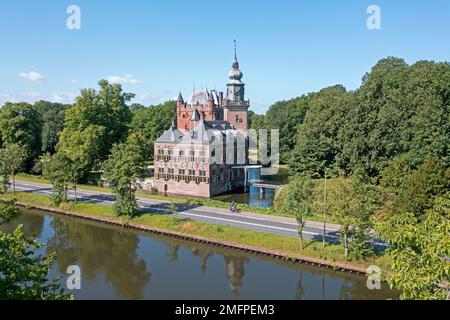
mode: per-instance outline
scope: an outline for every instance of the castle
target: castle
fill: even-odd
[[[235,49],[232,67],[228,77],[226,96],[222,92],[203,90],[193,92],[186,102],[180,92],[177,101],[177,121],[155,141],[154,150],[155,185],[159,192],[200,197],[211,197],[245,185],[247,177],[245,167],[248,161],[248,141],[247,137],[249,100],[245,100],[245,84],[241,81],[244,74],[240,71]]]

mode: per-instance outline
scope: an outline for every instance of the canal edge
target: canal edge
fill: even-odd
[[[96,216],[91,216],[75,212],[71,212],[59,209],[45,207],[20,203],[16,203],[17,206],[30,209],[39,210],[59,215],[96,222],[109,225],[117,226],[133,230],[156,234],[178,239],[225,248],[227,248],[243,252],[270,257],[274,259],[314,266],[332,270],[345,272],[360,275],[366,275],[367,271],[365,268],[349,264],[328,261],[322,259],[309,257],[301,255],[287,255],[277,251],[263,248],[239,244],[212,238],[193,235],[139,224],[132,222],[124,224],[117,221],[113,221],[109,219]]]

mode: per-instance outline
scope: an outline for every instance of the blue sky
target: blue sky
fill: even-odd
[[[365,0],[322,1],[290,0],[189,1],[183,0],[148,1],[128,0],[40,0],[1,1],[0,20],[0,102],[43,99],[71,102],[81,88],[96,87],[99,79],[108,78],[123,82],[125,91],[137,93],[136,101],[146,105],[158,103],[175,97],[180,89],[186,98],[192,91],[194,81],[197,87],[224,90],[233,55],[233,39],[238,41],[238,58],[243,72],[247,98],[251,99],[253,111],[262,113],[275,101],[291,98],[335,84],[342,84],[351,90],[360,86],[362,76],[381,58],[389,56],[403,57],[408,64],[420,60],[450,61],[450,0],[411,1]],[[81,30],[66,29],[67,8],[72,3],[81,8]],[[366,25],[367,9],[373,3],[381,8],[381,30],[369,30]]]

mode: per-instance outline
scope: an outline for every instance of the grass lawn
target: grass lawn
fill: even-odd
[[[135,218],[118,217],[114,215],[112,207],[86,203],[76,203],[70,202],[59,205],[59,209],[66,211],[75,212],[86,215],[106,218],[118,223],[133,222],[139,224],[162,229],[179,232],[189,235],[195,235],[220,240],[224,240],[231,243],[259,247],[280,252],[287,255],[294,254],[298,254],[310,257],[317,258],[333,262],[347,263],[361,267],[366,267],[373,264],[377,265],[384,270],[390,270],[390,265],[391,259],[386,255],[374,257],[367,261],[345,261],[343,257],[343,245],[328,244],[323,248],[321,242],[311,241],[305,240],[305,247],[301,252],[299,248],[299,240],[295,238],[272,234],[246,230],[235,227],[218,225],[194,221],[161,214],[143,214]],[[18,202],[30,205],[51,208],[55,208],[48,197],[40,195],[31,194],[22,192],[16,192],[16,198]],[[8,193],[4,198],[12,199],[12,194]]]
[[[136,195],[143,198],[160,200],[162,201],[176,203],[188,203],[201,206],[206,206],[227,209],[230,203],[218,200],[197,198],[195,199],[181,198],[166,196],[152,194],[142,191],[138,191]],[[240,210],[255,213],[289,217],[293,217],[293,215],[270,208],[266,208],[254,207],[246,204],[238,203],[236,207]],[[16,176],[18,180],[41,183],[49,183],[49,181],[40,176],[21,173]],[[102,192],[112,192],[111,188],[108,188],[91,185],[80,184],[77,188],[88,190]],[[323,221],[323,215],[320,213],[309,216],[307,220],[318,221]],[[334,223],[330,219],[329,223]]]

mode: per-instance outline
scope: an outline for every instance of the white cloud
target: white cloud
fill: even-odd
[[[29,81],[36,82],[41,82],[44,80],[44,76],[41,74],[37,72],[33,71],[28,71],[30,72],[22,72],[19,74],[21,78],[22,78]]]
[[[135,96],[136,101],[134,102],[140,103],[144,105],[152,105],[161,103],[167,100],[161,95],[156,94],[154,93],[148,92],[146,93],[139,94]]]
[[[76,93],[72,92],[52,92],[49,94],[49,98],[48,100],[52,102],[65,103],[72,103],[74,102],[76,97]]]
[[[0,106],[7,102],[11,102],[15,103],[20,102],[24,102],[33,103],[40,100],[45,100],[53,102],[64,103],[72,103],[75,101],[76,93],[72,92],[54,92],[44,93],[32,91],[33,92],[20,92],[8,93],[0,94]]]
[[[69,80],[68,82],[71,84],[77,84],[80,82],[77,80]]]
[[[141,81],[135,78],[131,75],[128,74],[124,76],[113,75],[115,76],[108,76],[107,79],[110,83],[129,84],[135,85],[138,84],[142,83]]]

